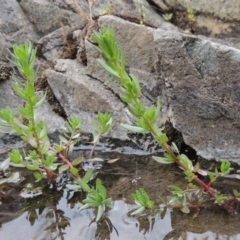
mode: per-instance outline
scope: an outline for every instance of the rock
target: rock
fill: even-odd
[[[67,34],[70,30],[70,29],[67,25],[66,27],[58,29],[45,36],[38,41],[38,43],[41,47],[41,53],[44,57],[44,58],[50,62],[54,61],[56,59],[61,58],[61,56],[64,44],[65,44],[66,38],[68,36],[64,36],[64,34]]]
[[[5,34],[2,34],[0,31],[0,61],[4,62],[8,62],[8,61],[7,57],[8,58],[10,54],[9,55],[8,49],[10,49],[12,45],[9,41],[9,37]]]
[[[21,6],[24,10],[26,15],[29,19],[32,24],[34,24],[36,30],[39,34],[44,35],[52,31],[57,29],[64,18],[64,16],[62,12],[58,7],[53,4],[52,4],[45,0],[40,0],[42,1],[36,0],[21,0],[20,3]]]
[[[209,1],[201,0],[196,1],[188,0],[153,0],[155,4],[156,4],[161,8],[163,5],[169,8],[175,8],[173,9],[183,10],[192,9],[196,12],[212,15],[217,18],[233,21],[234,20],[240,21],[240,1],[238,0],[213,0]]]
[[[155,50],[153,34],[155,29],[150,28],[137,24],[126,21],[114,16],[103,16],[99,18],[98,23],[100,27],[106,26],[112,28],[116,36],[116,40],[121,48],[122,48],[125,56],[127,66],[130,72],[134,74],[138,77],[143,90],[143,95],[141,99],[147,107],[152,104],[150,100],[155,101],[157,96],[159,96],[159,92],[156,91],[160,89],[161,84],[157,81],[158,77],[155,71],[155,66],[158,62],[158,58]],[[87,61],[86,73],[91,76],[103,82],[103,84],[107,86],[112,89],[115,94],[120,95],[120,82],[114,79],[100,67],[97,63],[96,59],[100,57],[94,46],[89,42],[85,41]]]
[[[49,83],[56,97],[65,110],[65,111],[68,116],[77,115],[82,118],[82,132],[93,132],[93,119],[95,118],[98,111],[103,112],[108,112],[113,114],[113,124],[111,134],[112,137],[116,137],[120,139],[127,139],[126,130],[119,125],[122,123],[129,123],[130,119],[123,103],[121,103],[117,97],[106,87],[98,80],[91,78],[86,75],[84,67],[75,60],[63,59],[56,60],[55,70],[47,70],[46,74]]]
[[[170,23],[165,21],[149,4],[148,1],[144,0],[138,1],[137,0],[131,1],[127,1],[117,0],[109,2],[108,0],[103,0],[101,1],[94,1],[92,8],[93,16],[100,16],[104,14],[114,15],[133,22],[140,23],[141,23],[142,20],[142,24],[151,26],[157,28],[161,28],[167,30],[173,30],[178,31],[177,27],[176,27]]]
[[[9,57],[9,54],[7,50],[11,48],[13,44],[20,44],[26,41],[26,40],[35,41],[38,39],[38,36],[34,30],[32,24],[29,22],[21,8],[16,0],[1,0],[0,17],[0,61],[7,61],[7,57]]]
[[[45,122],[47,125],[49,135],[50,134],[56,132],[56,131],[61,132],[67,131],[67,129],[65,126],[65,120],[57,114],[56,113],[52,111],[52,108],[50,104],[46,101],[39,107],[37,114],[37,120]],[[39,99],[43,97],[44,96],[44,92],[42,91],[37,92]]]
[[[11,66],[8,65],[4,63],[0,62],[0,82],[6,80],[10,78],[12,70]]]
[[[182,132],[186,144],[191,146],[196,150],[198,154],[208,159],[214,158],[219,160],[224,159],[235,161],[239,161],[240,153],[240,130],[239,126],[240,114],[240,93],[239,82],[240,71],[239,67],[240,59],[240,50],[229,47],[219,44],[175,32],[169,32],[156,30],[154,36],[156,49],[160,60],[158,67],[162,79],[164,79],[166,85],[164,94],[166,95],[168,104],[168,114],[175,128]]]
[[[127,66],[144,71],[150,72],[154,72],[154,65],[158,59],[155,52],[155,48],[153,40],[153,29],[141,25],[128,22],[114,16],[104,16],[99,18],[98,23],[100,27],[105,26],[112,28],[116,36],[116,40],[123,50],[126,60]],[[99,56],[96,51],[91,45],[86,46],[87,50],[87,56],[88,60],[87,73],[91,75],[100,79],[107,74],[101,68],[96,66],[95,58]],[[128,31],[125,30],[128,29]]]

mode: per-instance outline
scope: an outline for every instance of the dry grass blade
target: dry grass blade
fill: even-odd
[[[89,21],[93,18],[90,17],[88,16],[87,15],[79,5],[76,0],[72,0],[76,6],[79,14],[81,14],[79,15],[88,21]],[[91,0],[87,1],[89,2],[89,7],[93,5],[92,4]],[[90,9],[90,16],[91,16],[91,7]]]
[[[92,6],[94,1],[92,0],[88,0],[89,7],[90,15],[89,13],[90,16],[91,21],[92,19]]]

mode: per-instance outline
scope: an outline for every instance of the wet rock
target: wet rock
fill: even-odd
[[[169,32],[158,30],[155,33],[155,44],[160,61],[159,67],[159,73],[166,83],[165,92],[167,97],[168,107],[168,114],[175,128],[182,132],[185,142],[196,150],[198,154],[208,159],[215,158],[219,160],[224,159],[239,161],[240,151],[240,133],[239,123],[240,115],[240,105],[239,98],[240,94],[239,81],[240,72],[239,68],[240,60],[240,50],[198,38],[174,32]]]
[[[128,113],[123,103],[120,102],[116,95],[113,94],[111,90],[106,87],[99,81],[86,75],[84,67],[75,60],[63,59],[56,60],[55,70],[47,70],[46,74],[49,83],[56,97],[65,110],[65,111],[68,116],[77,115],[82,118],[82,132],[93,132],[93,120],[98,111],[113,113],[113,125],[111,133],[111,137],[117,137],[121,139],[126,138],[126,131],[120,125],[119,123],[130,122],[130,118],[128,117]]]
[[[196,1],[188,0],[154,0],[152,1],[160,7],[165,6],[171,8],[182,10],[192,9],[197,12],[202,13],[209,14],[221,19],[230,20],[240,20],[240,4],[239,0],[214,0],[210,1],[200,0]]]

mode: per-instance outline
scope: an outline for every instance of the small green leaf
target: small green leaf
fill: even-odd
[[[42,105],[46,98],[47,92],[45,92],[44,96],[35,104],[34,108],[37,108],[41,106]]]
[[[22,160],[23,160],[19,150],[18,149],[14,149],[8,154],[11,160],[16,164],[18,164],[22,162]]]
[[[104,207],[106,205],[99,205],[98,207],[97,218],[96,216],[96,221],[97,223],[102,216],[105,210]]]
[[[240,192],[236,191],[238,190],[233,190],[233,192],[234,196],[239,197],[240,197]]]
[[[216,178],[214,173],[210,172],[209,173],[210,180],[212,183],[216,181]]]
[[[101,59],[97,59],[98,62],[101,67],[107,72],[114,77],[118,79],[120,79],[120,78],[119,74],[110,67]]]
[[[168,187],[174,190],[179,192],[183,192],[184,191],[180,188],[174,185],[172,185],[168,186]]]
[[[74,168],[70,168],[70,173],[71,171],[72,175],[77,176],[78,174],[78,169]]]
[[[149,130],[146,130],[140,127],[128,125],[129,124],[122,124],[120,125],[128,130],[139,133],[149,133]]]
[[[160,145],[162,145],[168,142],[168,136],[167,138],[166,134],[161,134],[161,135],[156,137]]]
[[[223,175],[225,175],[229,174],[230,170],[230,162],[226,161],[228,160],[223,160],[221,164],[220,169]]]
[[[76,158],[76,159],[72,161],[72,165],[74,166],[78,165],[82,162],[84,161],[84,157],[80,157]]]
[[[33,171],[38,169],[39,168],[33,165],[26,164],[25,167],[30,170]]]
[[[88,181],[92,178],[93,174],[93,168],[89,168],[85,174],[82,180],[86,183],[88,183]]]
[[[174,159],[170,160],[167,158],[155,156],[152,156],[152,158],[156,161],[160,163],[166,164],[170,164],[175,163]]]
[[[21,164],[16,164],[11,162],[10,165],[14,167],[20,167],[25,168],[25,165],[20,163]]]
[[[142,213],[144,211],[145,211],[146,208],[143,206],[139,208],[138,209],[131,213],[131,215],[134,215]]]
[[[69,165],[66,164],[62,165],[59,169],[59,173],[61,173],[69,169]]]
[[[88,208],[91,207],[87,204],[84,205],[79,208],[79,210],[83,210]]]
[[[86,192],[90,192],[91,190],[91,189],[87,184],[85,181],[81,180],[80,179],[77,183],[79,184],[82,189]]]
[[[180,160],[184,166],[188,168],[188,170],[193,171],[194,169],[192,162],[190,161],[186,155],[182,154],[177,157],[180,158]]]
[[[36,179],[36,182],[38,182],[42,180],[43,179],[43,175],[42,174],[38,172],[34,172],[33,174]]]

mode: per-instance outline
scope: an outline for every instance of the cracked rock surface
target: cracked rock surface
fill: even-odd
[[[238,30],[233,31],[239,22],[229,23],[222,23],[224,19],[237,21],[240,14],[238,1],[210,1],[215,4],[212,9],[209,4],[206,9],[202,1],[182,1],[164,0],[142,1],[145,8],[145,25],[139,25],[141,17],[134,1],[114,1],[100,0],[93,4],[91,14],[99,27],[104,26],[113,28],[118,43],[125,53],[128,71],[138,76],[142,89],[142,101],[148,106],[155,103],[159,96],[161,100],[163,113],[159,121],[159,126],[167,119],[172,122],[173,126],[182,133],[185,143],[195,149],[198,154],[205,158],[225,159],[240,162],[240,57]],[[123,123],[132,124],[134,120],[130,115],[124,103],[119,100],[119,83],[112,78],[97,65],[96,60],[99,56],[90,37],[92,31],[86,31],[85,27],[90,18],[90,12],[85,0],[77,0],[87,16],[81,16],[78,12],[78,7],[70,0],[59,1],[40,0],[2,0],[0,12],[0,56],[1,66],[7,69],[11,69],[11,65],[8,60],[9,54],[7,50],[15,43],[19,44],[29,39],[38,49],[38,63],[45,76],[58,102],[64,109],[67,116],[78,115],[83,119],[83,132],[92,132],[92,122],[98,111],[113,113],[114,124],[109,136],[121,139],[129,139],[127,131],[119,125]],[[209,22],[201,28],[207,27],[215,16],[223,20],[213,20],[224,26],[224,32],[216,31],[208,37],[200,35],[196,36],[165,21],[159,12],[170,11],[185,11],[189,7],[197,13],[196,25],[201,18]],[[12,79],[7,72],[2,70],[0,84],[1,108],[8,106],[17,109],[21,104],[14,94],[11,87]],[[51,105],[47,103],[40,115],[49,122],[51,131],[64,128],[64,119],[53,112]],[[77,59],[77,53],[81,54],[82,62]],[[221,34],[226,37],[216,39]],[[68,52],[64,56],[63,49]],[[235,3],[235,9],[231,6]],[[151,6],[150,2],[156,3]],[[235,33],[231,36],[226,34]],[[105,15],[111,12],[112,15]],[[228,26],[232,27],[229,31]]]

